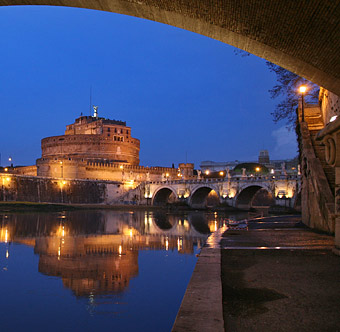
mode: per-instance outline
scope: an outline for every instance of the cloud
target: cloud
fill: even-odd
[[[273,136],[275,141],[274,144],[274,149],[272,159],[286,159],[295,157],[297,154],[298,146],[297,148],[297,143],[296,134],[294,130],[289,130],[284,126],[283,126],[272,132],[272,136]]]

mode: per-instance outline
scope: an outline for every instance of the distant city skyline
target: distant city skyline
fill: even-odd
[[[3,117],[1,123],[1,165],[8,165],[10,155],[15,165],[31,165],[41,156],[40,140],[45,137],[63,134],[66,126],[81,114],[88,115],[90,111],[90,90],[92,85],[92,105],[98,105],[99,116],[124,121],[132,128],[132,136],[141,139],[140,164],[146,166],[169,166],[187,161],[194,162],[196,168],[204,160],[220,161],[257,159],[260,150],[267,149],[272,159],[284,159],[296,157],[297,151],[295,133],[286,131],[284,122],[274,125],[271,115],[277,101],[271,100],[268,91],[275,83],[275,76],[267,68],[264,60],[253,56],[243,58],[235,54],[233,47],[194,33],[158,23],[116,14],[82,9],[37,6],[1,7],[0,35],[4,48],[0,55],[2,78],[0,93]]]

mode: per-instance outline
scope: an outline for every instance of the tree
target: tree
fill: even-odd
[[[305,97],[305,102],[310,103],[316,103],[318,100],[319,90],[319,86],[287,70],[279,66],[267,61],[266,64],[271,72],[276,73],[277,84],[271,89],[269,91],[271,98],[274,99],[281,97],[280,101],[272,113],[275,122],[286,120],[287,125],[290,127],[294,126],[296,122],[296,110],[298,106],[299,93],[298,89],[300,85],[306,85],[308,88],[308,92]]]
[[[286,120],[288,127],[293,127],[296,122],[296,110],[298,106],[299,94],[298,89],[300,85],[305,85],[308,87],[308,91],[305,97],[305,102],[310,103],[317,103],[319,92],[319,86],[287,70],[266,60],[266,64],[270,71],[276,74],[277,83],[273,88],[268,91],[272,99],[280,98],[280,102],[276,106],[272,113],[273,119],[275,123],[282,120]],[[235,49],[234,53],[242,57],[250,56],[251,54],[240,49]]]

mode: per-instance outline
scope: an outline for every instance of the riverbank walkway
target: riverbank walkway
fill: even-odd
[[[241,331],[267,332],[290,331],[319,331],[340,332],[340,257],[332,253],[333,237],[314,232],[303,225],[299,216],[281,216],[249,220],[247,224],[231,225],[221,228],[210,237],[206,245],[202,250],[173,327],[173,332],[192,331]]]

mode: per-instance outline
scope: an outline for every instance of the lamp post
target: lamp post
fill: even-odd
[[[304,116],[304,95],[307,89],[307,87],[303,85],[301,86],[300,86],[299,90],[301,94],[302,100],[301,116],[302,120],[301,118],[301,122],[304,122],[305,121]]]
[[[63,178],[63,163],[64,162],[60,161],[61,171],[61,178]]]

